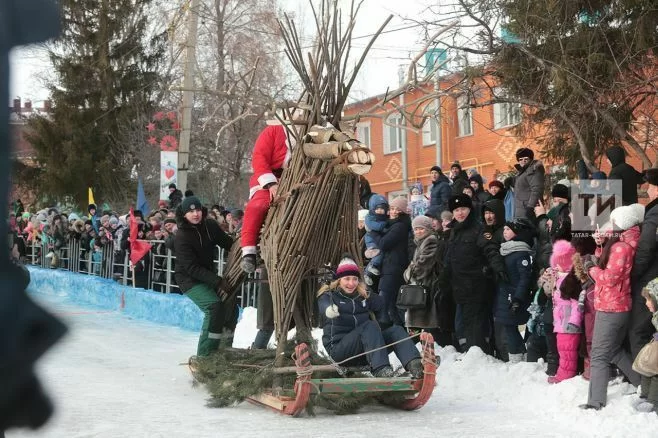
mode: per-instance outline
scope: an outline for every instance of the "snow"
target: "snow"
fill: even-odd
[[[196,350],[197,333],[133,319],[123,314],[78,307],[67,302],[64,297],[36,295],[36,299],[68,323],[71,333],[39,362],[38,371],[42,381],[55,402],[57,410],[50,422],[38,431],[10,430],[6,437],[262,437],[427,437],[455,435],[497,437],[520,436],[547,437],[658,437],[658,416],[652,413],[639,413],[633,407],[639,400],[630,385],[619,383],[610,386],[608,406],[600,412],[579,410],[577,405],[586,402],[588,383],[578,377],[557,385],[547,384],[542,364],[525,363],[508,365],[484,355],[476,349],[462,355],[449,348],[439,351],[442,360],[437,377],[438,383],[431,400],[420,411],[404,412],[381,406],[368,406],[355,415],[338,416],[320,409],[316,417],[290,418],[247,403],[232,408],[216,409],[206,407],[207,394],[202,386],[193,387],[188,368],[180,365]],[[235,346],[245,347],[251,344],[256,331],[256,310],[247,308],[236,332]]]

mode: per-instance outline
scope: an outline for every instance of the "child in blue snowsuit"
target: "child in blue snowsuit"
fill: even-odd
[[[385,198],[381,195],[377,194],[373,194],[368,201],[369,212],[365,219],[365,223],[366,233],[365,238],[366,250],[365,254],[366,258],[370,259],[365,271],[365,282],[369,285],[373,284],[373,277],[379,276],[382,263],[383,256],[377,245],[374,235],[383,231],[387,223],[388,217],[388,204]]]

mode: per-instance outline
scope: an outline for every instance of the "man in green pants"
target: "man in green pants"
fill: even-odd
[[[197,197],[193,196],[184,199],[177,211],[178,229],[174,242],[174,253],[176,257],[175,274],[176,281],[181,291],[195,303],[205,313],[197,350],[197,356],[207,356],[218,348],[222,337],[232,337],[232,330],[236,326],[230,322],[237,321],[237,305],[230,306],[223,302],[228,292],[224,279],[216,274],[216,265],[213,262],[216,244],[228,252],[233,244],[232,239],[222,230],[217,222],[207,218],[207,213]],[[231,334],[223,333],[226,326],[231,330]]]

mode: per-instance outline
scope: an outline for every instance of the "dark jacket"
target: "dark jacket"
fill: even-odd
[[[509,281],[499,284],[497,290],[494,311],[495,322],[508,325],[518,325],[525,324],[528,320],[530,315],[527,310],[531,300],[531,290],[534,285],[531,281],[533,277],[532,270],[532,263],[530,247],[522,248],[519,244],[519,249],[512,252],[504,256],[504,260],[507,274]],[[520,303],[520,307],[516,313],[512,313],[510,308],[514,299]],[[515,241],[509,243],[520,243]]]
[[[525,167],[521,167],[518,163],[515,167],[519,173],[515,179],[514,191],[515,203],[515,217],[525,217],[530,219],[534,218],[534,214],[533,210],[543,196],[545,179],[545,170],[541,161],[533,160]]]
[[[175,209],[182,203],[183,197],[183,193],[178,189],[177,189],[173,191],[175,192],[171,192],[169,196],[169,202],[170,200],[169,208],[171,209]]]
[[[411,230],[411,220],[408,214],[400,214],[398,218],[394,220],[389,220],[382,234],[377,235],[377,242],[378,248],[383,252],[383,258],[381,272],[381,276],[392,275],[401,275],[407,267],[410,261],[409,248],[409,238]]]
[[[484,238],[482,226],[472,212],[462,224],[453,219],[451,225],[451,232],[444,261],[444,268],[440,282],[442,287],[452,287],[454,300],[458,304],[487,300],[486,274],[489,267],[495,272],[504,272],[504,263],[496,245]]]
[[[456,177],[452,179],[452,183],[451,188],[453,196],[458,195],[463,193],[463,189],[469,185],[468,177],[465,171],[461,170]]]
[[[430,196],[430,206],[437,206],[439,209],[439,213],[448,210],[448,201],[452,193],[450,185],[450,180],[444,174],[440,173],[437,181],[433,181]]]
[[[644,219],[641,228],[641,234],[638,242],[638,246],[635,254],[633,266],[631,274],[632,286],[632,293],[634,297],[639,296],[642,290],[650,281],[658,276],[658,233],[658,198],[646,205]]]
[[[325,349],[329,352],[331,352],[333,345],[337,344],[342,338],[357,327],[370,320],[370,312],[377,314],[383,311],[384,307],[384,303],[383,298],[376,294],[371,294],[368,298],[364,298],[357,293],[351,294],[347,294],[339,286],[338,288],[329,290],[320,295],[318,299],[319,312],[323,319],[323,335],[322,339]],[[334,303],[338,308],[339,316],[330,319],[325,316],[325,310]]]
[[[625,162],[625,152],[623,148],[619,146],[614,146],[607,149],[606,154],[611,163],[612,168],[608,177],[609,180],[622,180],[622,205],[629,205],[638,202],[637,190],[637,186],[644,183],[643,174],[639,172]]]
[[[178,212],[178,230],[175,236],[174,245],[174,251],[176,258],[175,274],[176,282],[183,293],[188,291],[197,284],[203,283],[216,290],[220,285],[221,277],[216,274],[216,266],[213,260],[215,247],[217,244],[228,252],[231,248],[233,241],[219,226],[218,222],[207,218],[205,212],[200,225],[192,225]]]
[[[495,244],[500,245],[504,241],[503,232],[505,221],[505,207],[503,201],[493,198],[483,204],[480,215],[485,239],[490,240]],[[485,210],[493,211],[495,216],[495,223],[492,227],[485,224],[484,215]]]

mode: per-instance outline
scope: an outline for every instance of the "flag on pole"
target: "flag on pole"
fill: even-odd
[[[138,232],[138,225],[134,215],[134,211],[132,207],[130,209],[130,233],[129,237],[130,245],[130,260],[133,266],[137,264],[150,250],[151,246],[148,242],[141,240],[137,240]]]
[[[92,189],[91,187],[88,187],[88,203],[89,205],[94,204],[95,206],[95,202]]]
[[[145,194],[141,178],[142,177],[138,178],[137,201],[136,205],[138,210],[142,212],[144,216],[148,215],[150,211],[147,200]]]

